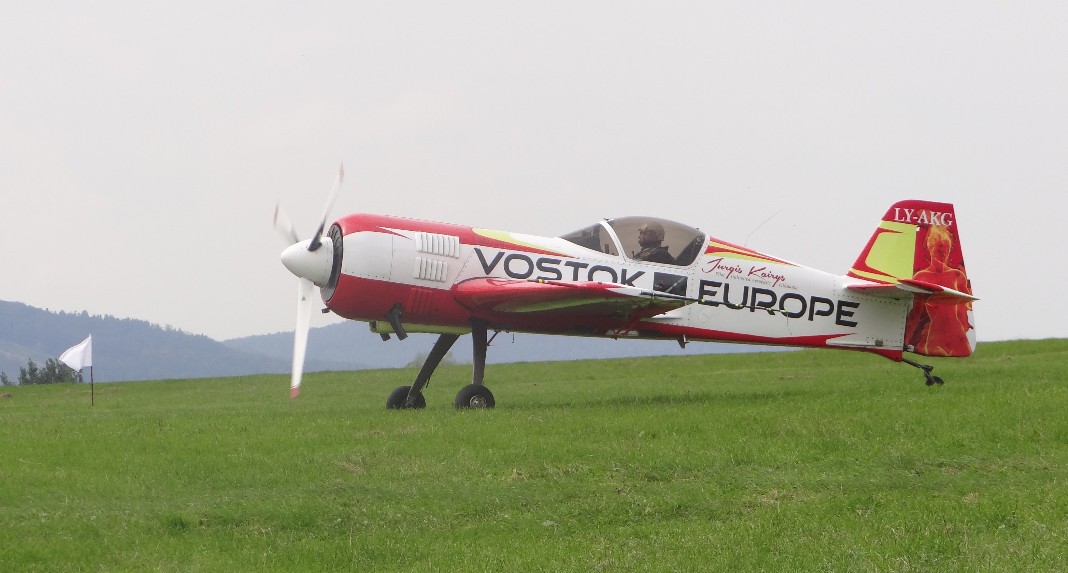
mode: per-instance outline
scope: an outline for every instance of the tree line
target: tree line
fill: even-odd
[[[43,367],[36,364],[33,359],[29,359],[28,366],[20,368],[17,385],[30,385],[64,383],[84,383],[81,371],[76,371],[68,366],[50,357]],[[0,372],[0,386],[16,386],[9,378],[6,372]]]

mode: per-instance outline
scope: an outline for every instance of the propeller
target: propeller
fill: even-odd
[[[274,219],[274,228],[282,235],[283,239],[287,241],[286,245],[291,245],[299,242],[299,237],[289,215],[282,209],[280,204],[276,204]]]
[[[288,246],[281,255],[282,262],[298,279],[297,307],[295,325],[291,385],[291,398],[296,398],[299,392],[306,353],[311,313],[315,303],[313,296],[315,286],[325,286],[329,280],[333,259],[333,245],[329,238],[324,241],[322,235],[325,229],[327,218],[339,193],[344,180],[344,169],[343,164],[339,166],[338,175],[327,201],[317,231],[310,240],[301,241],[289,216],[280,206],[276,206],[274,218],[274,226],[287,242]]]
[[[339,167],[338,175],[327,201],[324,211],[321,217],[319,226],[308,247],[308,251],[315,251],[319,249],[321,245],[321,237],[325,229],[326,222],[328,215],[334,204],[344,181],[344,168],[342,163]]]

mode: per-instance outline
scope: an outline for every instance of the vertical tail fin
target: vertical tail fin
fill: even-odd
[[[889,284],[904,284],[922,291],[914,294],[914,303],[906,322],[905,344],[910,351],[929,356],[969,356],[975,349],[975,331],[972,313],[971,285],[966,273],[954,210],[952,204],[913,200],[896,202],[886,213],[864,250],[847,274],[851,277]]]

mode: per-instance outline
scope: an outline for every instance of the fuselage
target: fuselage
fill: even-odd
[[[904,323],[912,304],[911,299],[870,296],[845,287],[867,281],[813,269],[715,239],[693,228],[668,222],[668,241],[676,235],[671,263],[639,260],[629,232],[644,217],[605,221],[564,237],[546,237],[378,215],[352,214],[336,221],[328,234],[334,266],[321,291],[325,305],[341,317],[370,322],[376,331],[390,330],[384,316],[399,303],[403,309],[405,328],[413,332],[465,332],[473,319],[483,320],[493,330],[589,336],[663,338],[684,341],[718,341],[867,350],[898,358],[904,346]],[[574,312],[500,311],[458,300],[454,290],[465,281],[484,278],[561,283],[601,283],[631,287],[659,296],[686,299],[678,308],[650,317]]]

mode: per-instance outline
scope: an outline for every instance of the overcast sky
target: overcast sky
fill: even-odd
[[[891,202],[911,197],[955,203],[966,262],[976,296],[975,314],[980,341],[1068,336],[1061,300],[1066,272],[1064,207],[1068,199],[1068,5],[1063,2],[518,2],[184,2],[3,2],[0,13],[0,298],[49,309],[143,319],[220,339],[292,329],[297,281],[278,262],[283,243],[270,226],[276,202],[282,202],[305,237],[314,230],[340,161],[346,163],[347,185],[332,214],[367,211],[545,235],[560,235],[606,217],[649,214],[687,222],[723,239],[831,272],[846,273]],[[315,315],[313,326],[332,319]]]

